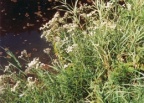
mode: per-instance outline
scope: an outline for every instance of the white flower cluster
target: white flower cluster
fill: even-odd
[[[32,68],[36,66],[37,67],[36,65],[39,63],[39,58],[35,58],[29,63],[28,64],[28,68]]]
[[[44,53],[49,54],[51,50],[51,48],[45,48],[43,51]]]
[[[131,11],[132,6],[130,6],[132,5],[128,3],[126,4],[128,11]]]
[[[21,55],[17,57],[20,58],[28,57],[28,56],[27,52],[28,51],[25,50],[21,51]]]
[[[111,29],[115,29],[116,28],[116,24],[115,23],[110,21],[105,20],[101,23],[104,27],[105,26]]]
[[[60,16],[59,12],[56,12],[54,16],[49,22],[44,25],[42,26],[44,27],[39,27],[41,28],[39,29],[43,31],[43,35],[42,33],[41,38],[45,37],[48,41],[52,41],[50,40],[54,38],[52,37],[56,37],[54,36],[58,34],[60,30],[59,30]]]
[[[61,40],[60,37],[60,33],[64,31],[65,32],[66,32],[70,35],[74,35],[74,31],[78,29],[78,28],[82,28],[80,26],[81,20],[79,20],[79,17],[81,17],[85,19],[85,14],[88,17],[94,15],[97,11],[95,10],[87,14],[83,12],[86,11],[87,11],[91,9],[91,6],[85,5],[82,6],[78,7],[80,8],[77,7],[76,11],[66,11],[63,17],[60,17],[60,16],[59,12],[56,12],[54,16],[49,22],[44,25],[42,26],[44,27],[40,27],[40,31],[41,30],[43,31],[43,35],[42,33],[41,38],[44,38],[42,37],[46,38],[47,41],[58,42]],[[74,14],[79,15],[75,17],[74,18]]]
[[[114,2],[107,2],[105,7],[106,9],[110,9],[114,7]],[[131,4],[127,3],[123,3],[125,4],[120,6],[125,7],[126,7],[128,11],[131,11]]]
[[[28,64],[26,67],[27,69],[26,68],[25,73],[29,73],[31,69],[38,69],[42,67],[42,66],[46,64],[40,62],[39,59],[40,58],[35,58],[29,63]]]
[[[64,64],[63,68],[64,66],[64,70],[65,69],[69,67],[70,65],[71,67],[71,63],[66,63],[68,64]]]
[[[91,37],[96,34],[98,29],[103,31],[104,30],[106,29],[111,30],[115,30],[117,26],[117,21],[114,21],[110,19],[108,21],[107,17],[109,12],[108,11],[115,7],[114,1],[110,1],[112,2],[108,2],[105,4],[102,3],[100,6],[102,7],[99,7],[97,6],[100,4],[94,4],[93,6],[83,5],[79,6],[81,7],[76,7],[72,10],[68,11],[66,11],[63,17],[60,17],[60,16],[59,12],[56,12],[53,18],[47,23],[42,27],[39,29],[43,31],[42,37],[46,38],[48,42],[49,41],[52,42],[56,48],[57,49],[58,46],[59,50],[61,49],[65,51],[68,53],[72,52],[74,50],[75,46],[70,43],[73,36],[74,37],[76,35],[81,32],[82,35],[84,35],[84,37],[90,36]],[[131,6],[132,5],[128,4],[126,5],[128,10],[131,10]],[[45,49],[44,51],[45,53],[49,53],[50,50],[49,49]],[[100,3],[102,2],[98,2],[96,3]],[[77,33],[77,31],[81,31],[79,32]],[[105,14],[102,13],[107,13]],[[55,50],[56,51],[57,53],[57,50]],[[97,8],[98,7],[98,10]],[[106,12],[103,12],[104,11]]]
[[[92,17],[95,13],[96,15],[97,10],[95,10],[86,15],[88,17]]]
[[[3,70],[4,73],[9,71],[12,65],[13,64],[8,64],[7,66],[6,64],[4,71]]]
[[[59,12],[56,12],[54,16],[49,22],[44,25],[42,26],[44,27],[40,27],[40,31],[41,30],[47,29],[54,26],[52,25],[57,22],[59,17]]]
[[[74,49],[75,48],[79,45],[76,44],[71,45],[73,46],[69,46],[65,49],[67,53],[69,53],[73,51]]]
[[[34,81],[33,78],[34,77],[28,77],[27,80],[27,86],[28,88],[32,88],[33,90],[33,85],[37,82],[37,78],[34,78]]]
[[[74,23],[68,23],[70,24],[65,24],[63,25],[63,29],[65,29],[68,33],[72,33],[75,29],[76,30],[77,27],[78,29],[78,25]]]
[[[107,2],[105,8],[108,9],[113,8],[113,2]]]

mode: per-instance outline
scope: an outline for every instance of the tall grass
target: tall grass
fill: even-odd
[[[8,87],[2,96],[0,97],[2,102],[10,102],[14,103],[19,102],[23,103],[27,102],[42,103],[48,102],[47,103],[144,103],[144,61],[144,14],[143,10],[144,8],[144,4],[143,0],[130,0],[126,2],[126,7],[119,5],[114,1],[111,1],[111,5],[106,4],[102,2],[95,1],[93,5],[89,6],[85,5],[78,7],[78,2],[73,6],[63,3],[62,8],[66,7],[66,14],[61,18],[58,12],[53,16],[55,17],[41,28],[43,31],[42,37],[46,38],[46,40],[52,42],[55,54],[58,58],[53,60],[51,67],[57,72],[55,73],[45,70],[40,66],[31,68],[27,77],[21,76],[17,77],[15,81],[21,81],[17,87],[15,91],[10,91],[12,87]],[[29,74],[34,74],[33,80],[32,78],[31,80]],[[27,85],[31,83],[33,85]]]

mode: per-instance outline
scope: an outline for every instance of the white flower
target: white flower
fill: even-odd
[[[109,25],[109,28],[114,29],[116,28],[116,24],[111,24],[113,25]]]
[[[35,67],[35,69],[39,69],[40,67],[41,62],[38,62]]]
[[[107,22],[107,26],[112,29],[115,29],[116,28],[116,24],[115,24],[111,22]]]
[[[58,18],[60,16],[59,12],[56,12],[54,16],[54,18]]]
[[[51,48],[45,48],[43,51],[44,53],[49,54],[51,50]]]
[[[72,52],[73,47],[72,46],[68,46],[68,48],[66,50],[67,53]]]
[[[28,62],[28,67],[31,68],[35,67],[38,62],[39,64],[39,58],[34,58],[33,61],[32,60],[29,64]]]
[[[80,14],[81,17],[86,17],[88,15],[85,13]]]
[[[41,62],[39,62],[39,58],[34,58],[32,62],[31,60],[30,64],[29,62],[27,67],[26,65],[27,70],[26,68],[25,73],[31,72],[29,71],[32,69],[38,69],[40,66]]]
[[[7,65],[9,66],[5,66],[4,73],[8,71],[9,71],[11,64]]]
[[[68,67],[70,64],[69,63],[64,65],[64,69]]]
[[[95,35],[94,34],[93,30],[92,32],[91,30],[88,35],[91,36]]]
[[[105,8],[108,8],[106,9],[111,8],[112,8],[113,3],[107,2]]]
[[[112,22],[105,20],[101,22],[101,23],[102,26],[106,26],[112,29],[115,29],[116,28],[116,24]]]
[[[76,44],[71,45],[73,46],[73,48],[77,47],[79,45]]]
[[[40,27],[39,30],[43,30],[43,27]]]
[[[15,92],[17,87],[19,86],[20,81],[17,81],[16,83],[11,89],[12,92]]]
[[[64,67],[65,68],[67,68],[69,66],[65,64]]]
[[[31,87],[36,83],[37,79],[35,78],[33,81],[33,77],[28,77],[27,80],[28,84],[27,82],[27,87]]]
[[[45,66],[47,64],[42,63],[38,66],[41,68]]]
[[[60,40],[60,37],[57,36],[54,38],[56,42],[60,42],[61,38]]]
[[[90,17],[98,11],[96,10],[94,11],[93,11],[86,15],[88,16],[86,17]]]
[[[67,12],[66,11],[63,17],[64,19],[68,17],[69,13]]]
[[[87,31],[83,31],[82,33],[83,35],[87,35]]]
[[[24,96],[25,94],[25,92],[19,95],[20,98]]]
[[[68,29],[69,25],[68,24],[64,24],[63,27],[64,29]]]
[[[65,49],[67,53],[69,53],[73,51],[73,49],[77,47],[77,44],[73,44],[72,46],[67,46],[69,47]]]
[[[95,47],[98,47],[100,45],[98,44],[93,43],[94,48]]]
[[[78,25],[74,23],[68,23],[70,24],[65,24],[64,23],[63,28],[67,30],[68,33],[70,33],[77,28],[78,28]]]
[[[131,4],[127,3],[126,5],[128,10],[131,11]]]
[[[17,57],[19,58],[28,57],[27,51],[26,50],[22,50],[24,51],[21,51],[21,55]]]

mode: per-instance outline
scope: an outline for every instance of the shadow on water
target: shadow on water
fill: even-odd
[[[55,2],[50,2],[50,0],[0,0],[0,42],[0,46],[7,48],[11,51],[17,56],[19,56],[22,50],[27,50],[28,53],[31,53],[31,60],[35,57],[39,57],[41,62],[47,63],[51,62],[50,61],[47,55],[43,53],[43,49],[51,47],[50,44],[51,43],[46,43],[46,41],[40,38],[41,32],[40,34],[39,27],[41,26],[47,22],[52,18],[56,11],[57,10],[52,9],[54,6],[59,5]],[[7,64],[6,60],[2,58],[0,58],[0,64],[4,66]],[[5,54],[1,48],[0,51],[0,56],[5,56]]]

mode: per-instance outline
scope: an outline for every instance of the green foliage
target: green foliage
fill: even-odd
[[[16,68],[19,69],[23,68],[22,67],[20,63],[13,53],[9,50],[7,49],[6,51],[4,48],[0,47],[4,50],[5,50],[6,54],[10,57],[6,58],[6,56],[5,59],[7,59],[8,62]]]
[[[44,102],[53,103],[117,103],[144,103],[144,83],[143,79],[144,75],[144,23],[144,14],[143,10],[144,8],[144,4],[143,0],[138,1],[130,0],[126,2],[127,8],[117,4],[114,0],[111,6],[107,6],[102,2],[96,2],[91,6],[85,5],[78,7],[75,5],[73,8],[64,3],[63,3],[62,7],[68,8],[63,18],[57,12],[52,20],[41,28],[43,31],[42,37],[46,38],[46,40],[52,42],[54,47],[54,52],[57,57],[56,61],[54,60],[51,67],[52,68],[57,71],[57,73],[53,73],[49,71],[43,70],[43,67],[34,68],[29,72],[35,75],[36,81],[30,88],[27,78],[22,79],[23,76],[17,76],[22,84],[17,88],[16,92],[12,92],[8,89],[2,96],[6,100],[2,99],[2,100],[8,102],[19,102],[26,103],[24,102],[46,103]],[[19,95],[24,93],[24,95],[22,96]],[[8,95],[11,98],[7,98]]]

